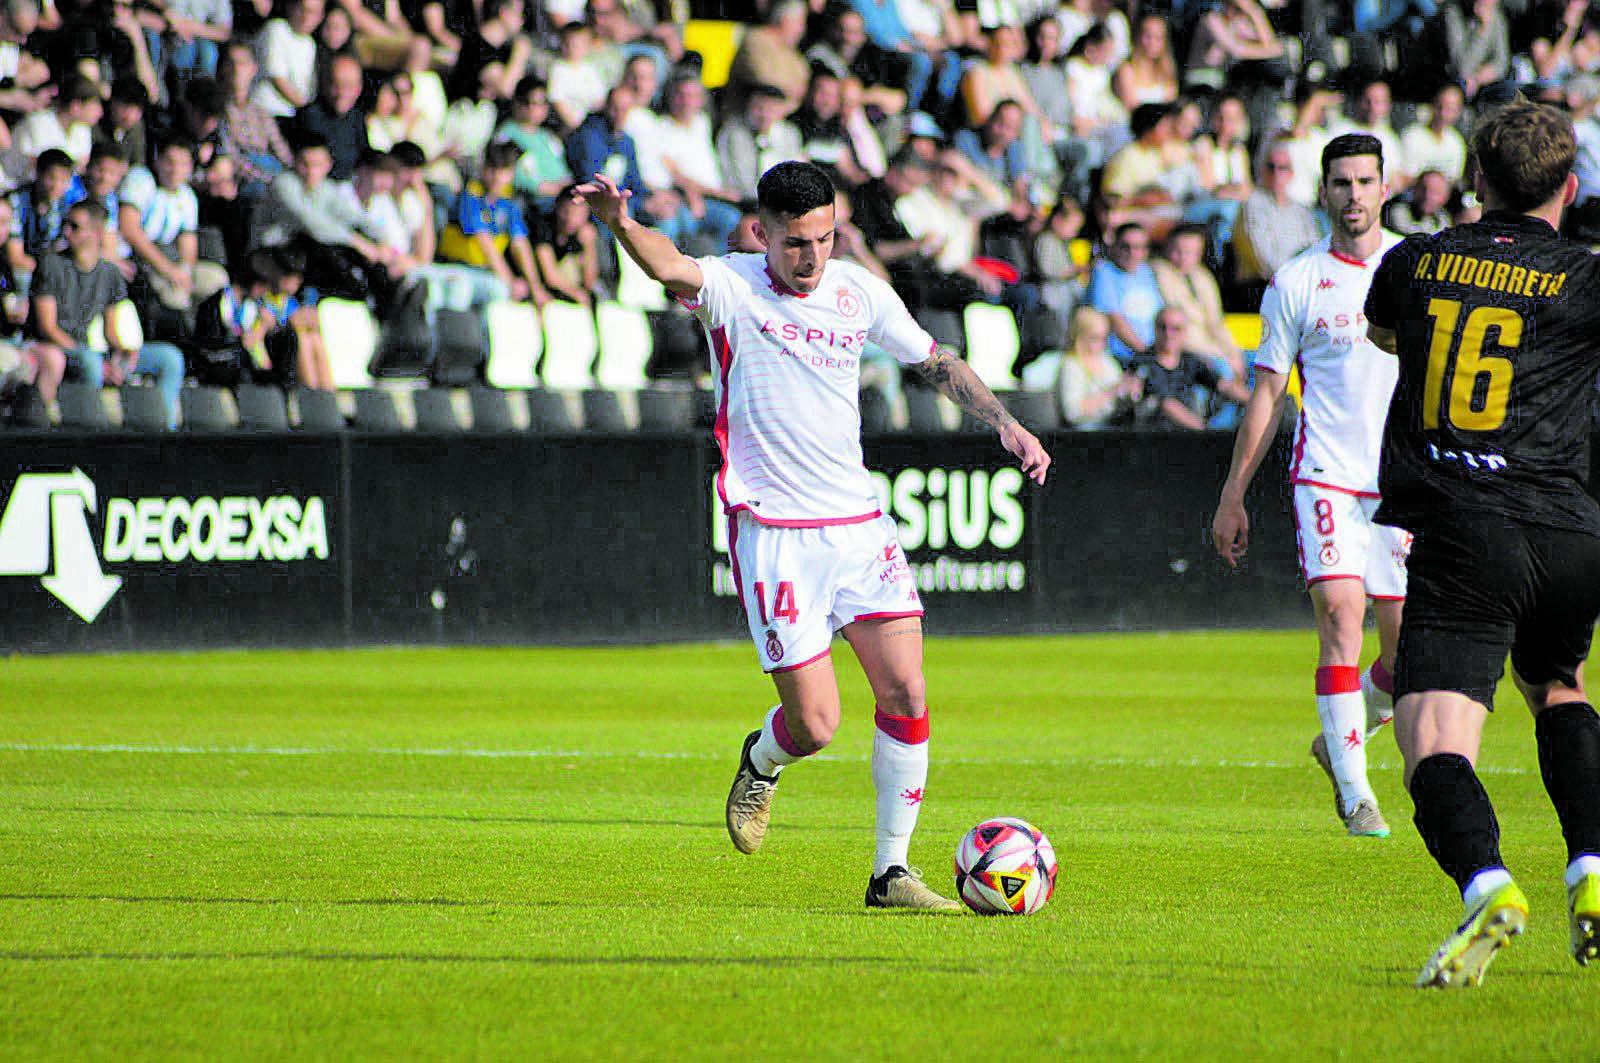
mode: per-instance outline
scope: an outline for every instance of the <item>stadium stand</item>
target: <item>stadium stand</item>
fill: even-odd
[[[287,432],[290,427],[286,396],[279,387],[244,383],[237,390],[235,399],[238,416],[238,429],[247,432]],[[308,397],[312,392],[302,392],[299,398],[303,409]],[[316,392],[315,394],[333,397],[330,392]]]

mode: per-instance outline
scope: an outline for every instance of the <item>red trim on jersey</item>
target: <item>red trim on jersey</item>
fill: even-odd
[[[712,354],[717,363],[721,393],[713,429],[713,435],[723,460],[716,477],[717,493],[727,512],[728,500],[725,485],[728,463],[728,422],[729,384],[733,359],[733,354],[725,327],[718,327],[711,332]]]
[[[781,705],[773,710],[770,719],[770,724],[774,738],[779,746],[789,755],[802,758],[811,755],[814,750],[809,752],[803,749],[794,740],[785,723]]]
[[[1360,668],[1356,666],[1321,666],[1316,669],[1316,692],[1318,696],[1356,693],[1360,692]]]
[[[772,669],[769,674],[774,674],[794,671],[805,667],[823,658],[830,656],[831,652],[831,648],[825,650],[811,658],[805,661],[792,665],[784,666]]]
[[[889,737],[904,744],[914,745],[926,742],[929,736],[929,720],[926,712],[920,717],[905,717],[890,715],[879,708],[875,708],[875,723],[877,728]]]
[[[1367,264],[1364,260],[1358,259],[1334,250],[1330,248],[1329,252],[1330,256],[1343,263],[1363,268],[1367,268]]]
[[[1401,595],[1396,596],[1384,595],[1368,595],[1369,598],[1375,601],[1391,601],[1404,602],[1407,596]]]
[[[1361,498],[1377,499],[1381,497],[1378,492],[1372,492],[1362,491],[1324,482],[1303,478],[1296,477],[1290,482],[1295,486],[1309,486],[1332,491]]]
[[[764,267],[764,271],[771,283],[772,290],[781,296],[790,296],[802,299],[806,298],[812,293],[800,292],[790,287],[783,281],[771,272],[770,265]]]
[[[738,523],[736,518],[729,516],[728,521],[729,554],[730,556],[732,573],[741,607],[744,608],[744,601],[741,570],[737,551]]]
[[[882,620],[919,617],[926,615],[923,610],[902,612],[885,612],[861,614],[854,617],[852,622],[857,622],[871,620]]]
[[[749,513],[757,522],[770,527],[795,528],[812,528],[859,524],[873,520],[883,515],[881,510],[875,510],[867,514],[847,517],[794,520],[764,518],[746,503],[726,508],[725,512],[731,515],[741,511]]]

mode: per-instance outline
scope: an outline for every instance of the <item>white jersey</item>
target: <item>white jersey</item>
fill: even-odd
[[[1303,389],[1290,470],[1292,483],[1327,487],[1377,498],[1377,474],[1382,435],[1398,369],[1398,360],[1369,341],[1364,307],[1374,271],[1387,251],[1402,238],[1384,230],[1379,248],[1369,259],[1362,261],[1331,251],[1328,237],[1279,267],[1264,295],[1261,308],[1263,335],[1255,357],[1256,365],[1284,375],[1299,366]]]
[[[716,485],[726,513],[745,510],[764,524],[799,527],[861,522],[880,515],[878,498],[863,461],[860,440],[859,379],[863,346],[870,340],[904,364],[926,361],[935,345],[889,285],[856,264],[829,260],[816,291],[801,296],[768,273],[764,254],[738,253],[697,259],[704,279],[699,293],[683,302],[702,323],[710,340],[717,406],[714,434],[723,458]]]

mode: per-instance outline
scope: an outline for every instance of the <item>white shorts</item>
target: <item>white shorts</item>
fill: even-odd
[[[1322,487],[1294,484],[1297,541],[1302,573],[1308,585],[1328,579],[1361,578],[1368,598],[1403,600],[1406,593],[1405,563],[1412,537],[1406,530],[1372,522],[1380,499]]]
[[[736,585],[763,669],[769,672],[794,670],[829,653],[834,631],[859,620],[922,616],[923,610],[914,580],[897,539],[895,521],[885,515],[860,523],[801,528],[764,525],[742,510],[730,522],[730,551]]]

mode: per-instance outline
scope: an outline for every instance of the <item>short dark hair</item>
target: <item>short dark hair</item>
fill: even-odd
[[[271,288],[276,288],[284,275],[282,267],[274,251],[267,249],[258,249],[248,255],[239,273],[237,279],[245,288],[257,283],[263,284]]]
[[[1377,158],[1380,178],[1384,169],[1382,143],[1377,137],[1362,133],[1349,133],[1336,136],[1324,147],[1321,157],[1321,170],[1324,180],[1328,176],[1332,163],[1338,159],[1371,155]]]
[[[515,167],[521,158],[523,152],[517,145],[507,140],[492,141],[485,149],[483,157],[483,168],[503,169]]]
[[[45,150],[38,155],[35,161],[34,171],[36,177],[49,170],[58,169],[75,170],[75,162],[67,152],[57,148],[51,148]]]
[[[110,214],[104,203],[92,198],[78,201],[69,207],[67,213],[80,212],[88,216],[93,223],[101,227],[105,226],[109,220]]]
[[[80,73],[73,73],[64,78],[59,86],[57,101],[63,105],[101,98],[101,89],[99,83]]]
[[[87,162],[91,166],[96,160],[112,159],[126,163],[130,163],[130,152],[126,143],[109,140],[98,140],[93,145]]]
[[[778,163],[769,169],[758,182],[757,197],[760,211],[767,214],[798,217],[824,206],[831,206],[835,199],[834,186],[826,172],[814,163],[796,160]]]
[[[392,154],[369,146],[359,154],[355,166],[356,170],[369,169],[381,172],[398,173],[403,167],[403,163]]]
[[[301,127],[296,130],[293,138],[290,143],[292,152],[297,155],[310,150],[320,149],[331,151],[331,145],[328,137],[323,133],[314,129]]]
[[[1559,192],[1574,166],[1577,150],[1573,124],[1569,116],[1548,105],[1535,103],[1520,96],[1484,117],[1472,132],[1469,156],[1491,192],[1508,209],[1522,213],[1543,205]]]
[[[1155,128],[1173,112],[1173,105],[1165,103],[1142,103],[1135,108],[1129,120],[1129,129],[1134,139],[1138,139]]]
[[[212,78],[201,77],[190,81],[183,92],[182,101],[192,111],[206,118],[220,118],[225,114],[227,103],[226,97],[220,85]]]
[[[304,251],[292,245],[281,245],[271,249],[271,253],[280,272],[280,276],[286,276],[291,275],[303,277],[307,261]]]
[[[747,90],[747,100],[759,98],[782,100],[788,99],[782,89],[768,83],[758,83],[750,86]]]
[[[412,169],[422,169],[426,164],[426,154],[416,143],[406,140],[394,144],[389,153],[403,168]]]
[[[135,105],[143,108],[149,106],[151,101],[148,91],[135,77],[122,77],[113,82],[110,92],[109,101]]]

